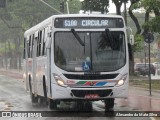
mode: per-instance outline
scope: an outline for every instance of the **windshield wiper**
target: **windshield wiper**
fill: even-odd
[[[114,40],[109,30],[110,29],[105,29],[106,35],[108,36],[110,44],[112,49],[115,50],[117,47],[116,41]]]
[[[83,46],[85,46],[84,42],[83,42],[79,36],[74,29],[71,29],[71,31],[75,37],[78,42]]]

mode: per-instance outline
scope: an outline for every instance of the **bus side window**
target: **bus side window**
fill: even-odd
[[[38,52],[39,56],[41,56],[41,47],[42,35],[42,31],[40,31],[39,34],[39,52],[38,50],[39,54]]]
[[[34,44],[34,34],[32,35],[32,39],[31,52],[31,58],[33,58],[33,54]]]
[[[44,29],[42,30],[41,41],[41,48],[40,55],[43,56],[43,47],[44,35]]]
[[[32,57],[31,56],[31,36],[29,36],[28,49],[28,58]]]
[[[24,38],[24,46],[23,55],[23,59],[26,59],[26,52],[25,54],[26,50],[26,38]]]
[[[38,31],[38,35],[37,44],[37,53],[36,54],[38,58],[39,56],[39,45],[40,33]]]
[[[49,30],[48,26],[46,29],[45,27],[45,31],[44,34],[45,32],[44,36],[43,49],[43,53],[45,56],[47,52],[46,51],[46,42],[48,38],[48,28]]]
[[[46,55],[45,54],[45,28],[42,33],[42,56]]]

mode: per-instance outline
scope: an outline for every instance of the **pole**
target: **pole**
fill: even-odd
[[[151,95],[151,75],[150,72],[151,74],[150,69],[150,43],[148,43],[149,51],[149,85],[150,97]]]
[[[66,2],[67,10],[67,14],[70,14],[69,9],[68,0]]]
[[[124,17],[126,25],[127,27],[127,13],[126,6],[126,2],[124,2]]]
[[[7,71],[7,63],[8,65],[7,59],[6,46],[6,39],[5,42],[5,67]]]
[[[147,48],[146,43],[144,48],[145,56],[145,70],[146,68],[146,46]]]

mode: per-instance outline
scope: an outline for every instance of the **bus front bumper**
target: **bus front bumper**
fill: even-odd
[[[103,100],[109,98],[127,98],[128,94],[128,82],[127,84],[125,83],[124,85],[117,87],[111,87],[95,88],[80,88],[64,87],[60,86],[56,84],[52,84],[52,93],[51,91],[52,95],[51,98],[54,99],[61,100],[65,99],[72,100],[76,99],[91,100]]]

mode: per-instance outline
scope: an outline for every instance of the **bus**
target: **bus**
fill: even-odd
[[[127,28],[124,21],[123,17],[118,15],[108,15],[100,14],[102,15],[84,14],[70,14],[66,15],[54,15],[45,20],[31,28],[24,33],[24,76],[25,90],[30,91],[31,99],[32,103],[38,103],[39,100],[43,100],[47,101],[49,108],[56,109],[58,104],[62,101],[76,101],[78,108],[86,107],[88,110],[92,109],[92,101],[102,100],[105,105],[105,111],[109,111],[113,110],[114,106],[114,102],[115,98],[127,98],[128,93],[129,73],[129,43],[127,35]]]

